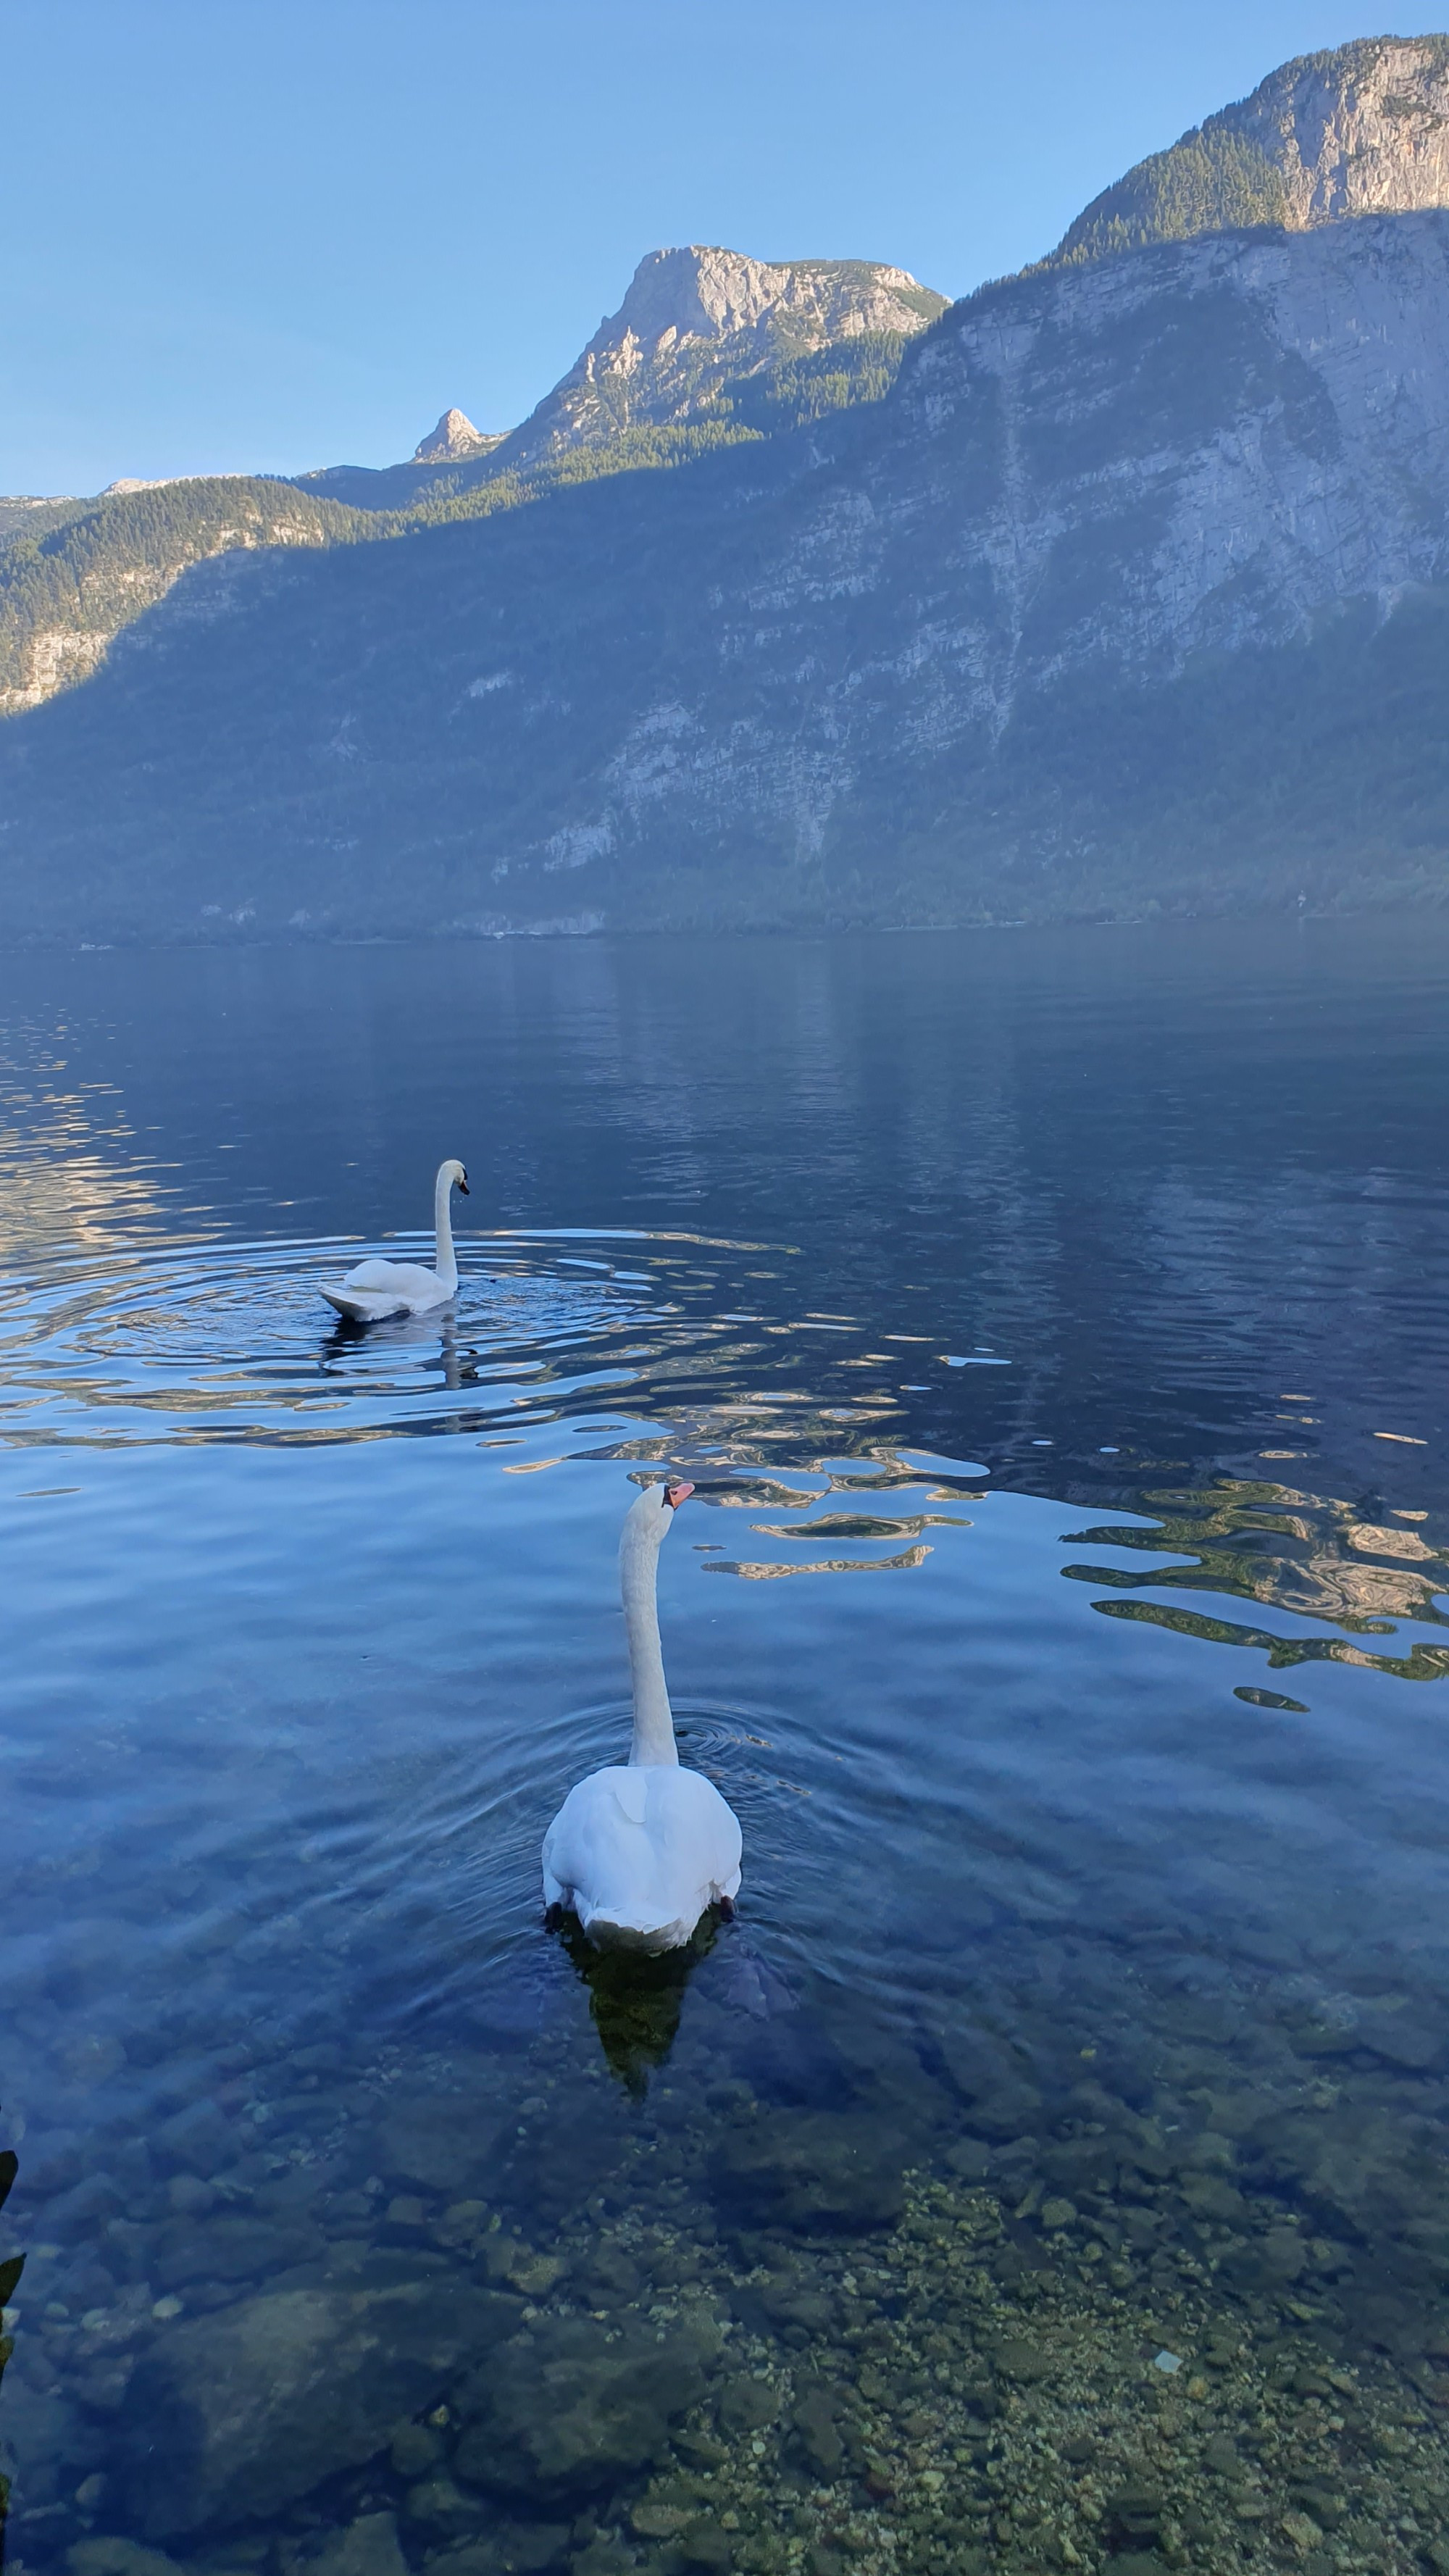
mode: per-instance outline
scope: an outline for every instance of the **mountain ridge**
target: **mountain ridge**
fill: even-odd
[[[813,260],[769,263],[717,246],[691,245],[652,252],[639,262],[618,311],[604,319],[573,365],[518,427],[471,450],[460,441],[452,453],[429,453],[435,431],[408,464],[388,468],[326,467],[296,478],[299,488],[361,508],[402,511],[459,501],[484,485],[558,470],[582,449],[611,447],[635,434],[713,431],[717,437],[767,435],[792,408],[821,409],[877,398],[891,381],[906,341],[947,308],[949,300],[886,262]],[[669,451],[657,445],[644,461],[664,462]]]
[[[408,506],[347,508],[322,483],[159,486],[0,536],[0,680],[29,693],[0,731],[0,931],[12,938],[487,936],[577,929],[1110,918],[1232,905],[1449,899],[1449,211],[1377,211],[1377,200],[1448,188],[1449,38],[1372,40],[1290,64],[1088,207],[1055,256],[929,317],[932,294],[878,263],[761,263],[701,245],[651,256],[561,385],[497,448],[387,470]]]
[[[1245,98],[1215,113],[1173,145],[1142,160],[1086,207],[1042,266],[1072,264],[1195,234],[1264,223],[1298,231],[1363,213],[1411,213],[1449,204],[1449,35],[1369,38],[1292,60],[1276,68]]]
[[[891,394],[773,439],[725,448],[672,476],[622,475],[391,544],[233,557],[200,567],[120,643],[98,677],[0,735],[0,925],[13,938],[450,937],[594,930],[1106,919],[1237,906],[1446,900],[1449,879],[1449,212],[1282,232],[1240,231],[1031,275],[982,290],[912,342]]]
[[[718,246],[693,244],[649,253],[638,265],[617,313],[605,317],[575,364],[501,447],[499,466],[532,465],[580,445],[601,443],[632,427],[684,425],[716,410],[730,388],[821,351],[873,337],[902,344],[947,308],[948,300],[901,269],[877,262],[812,260],[765,262]]]

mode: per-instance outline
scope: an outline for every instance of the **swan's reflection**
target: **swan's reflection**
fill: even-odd
[[[471,1342],[460,1341],[455,1315],[397,1316],[368,1324],[340,1317],[320,1335],[319,1358],[324,1369],[353,1362],[367,1354],[377,1361],[395,1355],[423,1354],[434,1366],[443,1386],[454,1393],[475,1385],[494,1392],[507,1372],[494,1355],[482,1355]],[[528,1360],[514,1373],[526,1381],[545,1374],[537,1360]]]
[[[550,1925],[590,1997],[590,2010],[608,2066],[635,2099],[645,2096],[650,2073],[667,2062],[679,2028],[687,1987],[707,1961],[709,2002],[754,2021],[772,2021],[799,2010],[799,2000],[784,1976],[767,1962],[739,1926],[717,1908],[711,1908],[700,1920],[685,1947],[655,1954],[593,1944],[570,1913]]]
[[[581,1982],[589,1988],[590,2012],[609,2068],[636,2100],[644,2097],[651,2072],[666,2063],[678,2031],[686,1989],[693,1974],[713,1948],[721,1918],[716,1908],[700,1918],[687,1944],[655,1955],[625,1948],[600,1948],[590,1941],[573,1914],[563,1915],[554,1931]]]

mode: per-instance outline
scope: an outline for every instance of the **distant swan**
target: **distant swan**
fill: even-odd
[[[719,1791],[702,1774],[679,1764],[661,1650],[656,1601],[657,1553],[678,1508],[694,1489],[687,1481],[646,1489],[625,1517],[618,1557],[633,1684],[634,1726],[628,1766],[602,1768],[572,1788],[542,1845],[544,1892],[549,1909],[573,1910],[593,1941],[655,1952],[683,1946],[710,1905],[731,1902],[741,1882],[742,1835],[738,1821]]]
[[[421,1314],[452,1300],[459,1282],[450,1221],[450,1190],[455,1184],[463,1195],[469,1194],[465,1168],[459,1160],[449,1159],[438,1168],[435,1185],[436,1265],[432,1270],[416,1264],[369,1258],[356,1266],[337,1286],[321,1285],[321,1294],[342,1317],[351,1322],[367,1323],[395,1316]]]

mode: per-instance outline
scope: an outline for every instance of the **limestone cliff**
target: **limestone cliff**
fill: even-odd
[[[1273,224],[1299,230],[1363,213],[1416,211],[1449,205],[1449,36],[1377,37],[1295,60],[1277,69],[1246,99],[1214,115],[1171,147],[1142,161],[1083,210],[1047,264],[1077,263],[1157,241],[1246,225]]]
[[[915,335],[945,309],[947,298],[918,284],[906,271],[875,262],[815,260],[765,263],[724,248],[695,245],[655,251],[639,263],[621,308],[604,321],[569,373],[502,446],[499,465],[524,466],[582,445],[600,444],[633,427],[686,425],[710,414],[726,389],[784,363],[867,337],[897,340]]]

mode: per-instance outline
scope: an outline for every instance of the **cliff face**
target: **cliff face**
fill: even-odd
[[[12,936],[424,935],[702,923],[1031,919],[1271,901],[1322,904],[1449,891],[1449,215],[1429,212],[1287,234],[1222,236],[1033,275],[981,293],[916,340],[888,399],[663,475],[627,474],[488,519],[369,546],[231,558],[187,576],[87,687],[0,731],[0,920]]]
[[[1084,210],[1051,258],[1050,265],[1094,259],[1160,240],[1251,224],[1276,224],[1299,230],[1364,213],[1417,211],[1449,205],[1449,37],[1434,35],[1415,39],[1373,38],[1291,62],[1271,74],[1249,98],[1218,113],[1170,148],[1140,163]]]
[[[770,264],[725,249],[695,246],[657,251],[641,261],[619,312],[605,319],[571,371],[500,450],[499,465],[527,465],[581,445],[598,444],[636,426],[677,426],[696,421],[717,407],[723,389],[780,364],[867,336],[912,337],[946,308],[947,300],[899,269],[871,262],[817,260]]]

